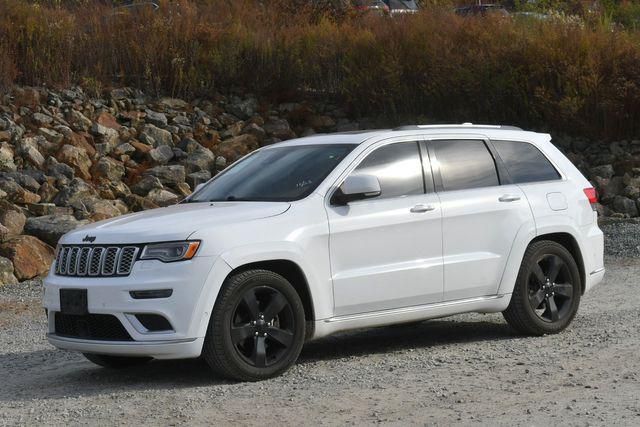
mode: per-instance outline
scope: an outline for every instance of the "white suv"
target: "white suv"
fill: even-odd
[[[464,124],[447,126],[413,126],[390,130],[311,136],[264,147],[239,160],[178,205],[128,215],[90,225],[67,234],[60,241],[55,262],[45,282],[44,304],[48,312],[50,342],[59,348],[83,352],[89,360],[107,367],[127,366],[151,360],[203,357],[217,373],[236,379],[257,380],[280,374],[295,362],[305,341],[345,330],[421,320],[468,312],[502,312],[511,326],[521,333],[538,335],[561,332],[575,316],[581,296],[604,277],[603,236],[597,224],[596,193],[587,180],[550,142],[550,136],[508,127]]]

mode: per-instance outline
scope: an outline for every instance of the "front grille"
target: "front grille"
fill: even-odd
[[[80,253],[77,262],[77,275],[86,275],[88,271],[89,260],[89,256],[91,253],[91,247],[85,247],[80,250]]]
[[[62,246],[59,250],[56,260],[55,271],[57,275],[68,276],[91,276],[98,277],[125,276],[129,275],[137,258],[139,248],[135,246],[88,246]]]
[[[102,264],[102,275],[106,276],[110,276],[116,273],[116,265],[118,256],[120,249],[116,247],[110,247],[106,249],[106,250]]]
[[[109,341],[132,341],[132,338],[121,323],[116,316],[105,314],[72,315],[55,312],[55,334],[62,337]]]
[[[104,252],[105,248],[101,247],[92,248],[91,256],[88,258],[90,259],[89,266],[89,275],[96,276],[100,274],[101,272],[102,256]]]

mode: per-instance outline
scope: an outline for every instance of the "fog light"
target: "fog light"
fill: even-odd
[[[168,331],[173,329],[171,325],[167,319],[160,315],[154,314],[135,314],[135,316],[138,320],[148,331],[153,332],[164,331]]]

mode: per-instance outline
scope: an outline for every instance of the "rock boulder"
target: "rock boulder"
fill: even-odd
[[[17,278],[14,275],[14,270],[12,262],[8,258],[0,257],[0,285],[12,284],[17,282]]]
[[[26,221],[26,217],[21,209],[4,200],[0,200],[0,224],[4,226],[4,229],[0,233],[0,241],[5,241],[22,234]]]
[[[74,217],[70,215],[46,215],[44,216],[27,218],[25,229],[25,233],[36,237],[53,247],[57,244],[59,240],[64,234],[90,222],[86,220],[78,220]]]
[[[7,258],[12,262],[15,276],[18,280],[27,280],[45,274],[48,270],[54,258],[54,249],[50,246],[35,237],[26,235],[22,235],[0,244],[0,256]]]
[[[87,153],[84,149],[67,144],[64,144],[57,155],[57,160],[68,165],[73,168],[77,176],[78,176],[84,180],[90,180],[91,178],[90,170],[92,163]]]

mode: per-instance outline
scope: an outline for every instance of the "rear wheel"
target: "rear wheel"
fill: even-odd
[[[106,368],[115,369],[123,368],[140,365],[148,362],[153,359],[149,357],[129,357],[105,355],[87,353],[83,353],[83,356],[90,361],[95,364]]]
[[[246,381],[257,381],[278,375],[290,367],[296,360],[303,346],[305,333],[305,321],[303,305],[295,289],[284,277],[267,270],[250,270],[232,276],[225,281],[214,307],[204,344],[203,355],[208,364],[218,373],[229,378]]]
[[[510,304],[503,314],[508,323],[519,332],[527,334],[538,335],[558,333],[564,329],[570,324],[578,309],[581,293],[581,284],[580,275],[575,261],[567,249],[558,243],[551,241],[539,241],[530,245],[525,254],[516,283]]]

